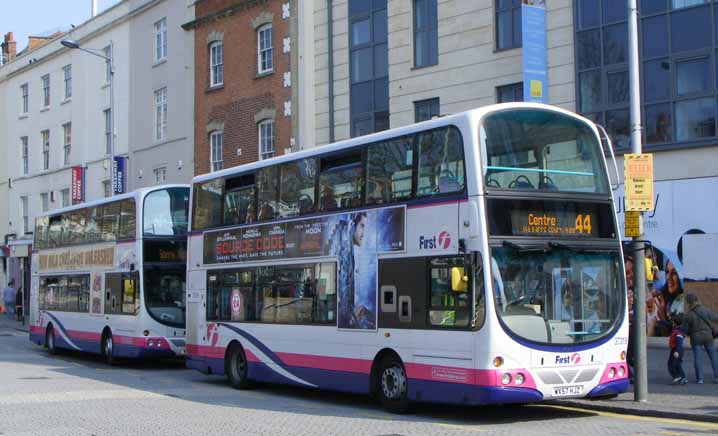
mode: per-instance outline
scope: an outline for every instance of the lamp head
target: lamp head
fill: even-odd
[[[72,49],[76,49],[80,47],[79,43],[74,40],[66,39],[61,41],[61,44],[66,47]]]

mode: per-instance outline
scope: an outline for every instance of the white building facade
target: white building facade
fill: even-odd
[[[192,176],[193,139],[192,52],[191,40],[180,26],[194,12],[190,2],[177,2],[170,0],[125,0],[38,48],[24,52],[0,68],[0,146],[4,148],[6,158],[1,164],[0,202],[1,236],[9,235],[1,243],[12,253],[12,246],[26,246],[16,250],[18,260],[7,262],[10,278],[21,279],[27,266],[27,250],[31,244],[35,218],[38,214],[72,204],[72,167],[84,168],[84,197],[87,201],[111,195],[111,173],[110,136],[114,135],[114,155],[127,158],[127,190],[167,182],[189,182]],[[114,59],[114,130],[110,132],[110,67],[103,59],[77,49],[70,49],[60,45],[63,39],[75,40],[81,46]]]

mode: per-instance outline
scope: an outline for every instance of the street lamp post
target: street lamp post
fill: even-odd
[[[111,194],[114,195],[116,191],[116,176],[117,174],[115,158],[114,117],[115,110],[114,105],[114,70],[113,51],[114,47],[112,41],[110,41],[110,46],[109,57],[99,53],[100,49],[92,49],[81,47],[78,41],[66,39],[61,41],[62,45],[70,49],[76,49],[101,58],[109,65],[109,81],[110,107],[109,128],[110,132],[109,139],[109,150],[111,165]]]

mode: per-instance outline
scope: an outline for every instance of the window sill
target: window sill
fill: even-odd
[[[46,106],[44,107],[40,110],[41,114],[42,112],[46,112],[50,110],[50,106]]]
[[[157,60],[156,59],[152,65],[152,68],[154,68],[166,63],[167,61],[167,57],[164,57],[164,58]]]
[[[265,77],[270,76],[274,74],[274,69],[262,72],[261,72],[256,75],[255,80],[258,79],[264,78]]]
[[[413,66],[410,68],[410,72],[411,71],[426,69],[440,65],[439,64],[438,62],[436,63],[420,66]]]
[[[27,119],[29,115],[27,113],[23,113],[23,114],[18,115],[18,119],[20,120],[25,119]]]
[[[222,82],[222,84],[211,86],[207,88],[205,92],[207,93],[216,91],[220,90],[224,88],[224,84]]]
[[[73,98],[69,97],[60,102],[60,105],[64,105],[69,103],[73,100],[71,99]]]
[[[493,53],[497,53],[508,52],[508,51],[522,49],[522,47],[520,44],[519,46],[507,48],[494,48]]]

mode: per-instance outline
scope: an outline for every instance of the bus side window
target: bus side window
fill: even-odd
[[[121,209],[119,231],[119,239],[134,239],[136,236],[136,214],[135,199],[128,199],[121,202]]]
[[[34,238],[34,244],[37,249],[43,249],[47,248],[47,242],[49,223],[49,219],[47,216],[36,218],[36,222]]]
[[[102,218],[102,206],[95,207],[89,208],[88,212],[88,216],[86,228],[86,241],[89,243],[93,243],[101,240],[100,229]]]
[[[298,161],[285,164],[281,166],[281,172],[279,214],[283,217],[287,217],[306,214],[314,211],[315,203],[315,191],[316,159],[304,159]]]
[[[361,152],[353,151],[343,155],[321,159],[321,170],[319,178],[319,210],[323,212],[351,208],[362,207],[362,194],[364,187],[364,179]]]
[[[119,227],[120,207],[120,202],[112,202],[114,203],[109,203],[102,206],[102,212],[101,237],[103,241],[113,241],[117,239]]]
[[[223,219],[222,223],[225,225],[235,225],[239,224],[252,223],[257,220],[256,205],[256,192],[255,177],[254,173],[249,173],[229,178],[224,182],[225,192],[223,202]]]
[[[48,248],[57,248],[61,247],[62,231],[62,216],[54,216],[49,218],[48,243]]]
[[[278,176],[278,166],[270,166],[257,171],[257,193],[258,203],[257,201],[258,214],[257,218],[259,221],[266,220],[270,220],[278,216],[278,199],[279,195]]]
[[[220,226],[222,218],[222,199],[225,187],[225,180],[220,178],[201,183],[195,184],[192,190],[194,194],[193,211],[192,222],[193,230],[200,230]]]
[[[463,149],[461,133],[454,127],[448,127],[418,134],[419,161],[417,191],[417,196],[426,196],[463,191],[465,184]]]
[[[366,204],[382,204],[409,199],[412,193],[413,165],[413,137],[406,137],[390,141],[373,144],[368,147],[366,165],[367,183]]]

